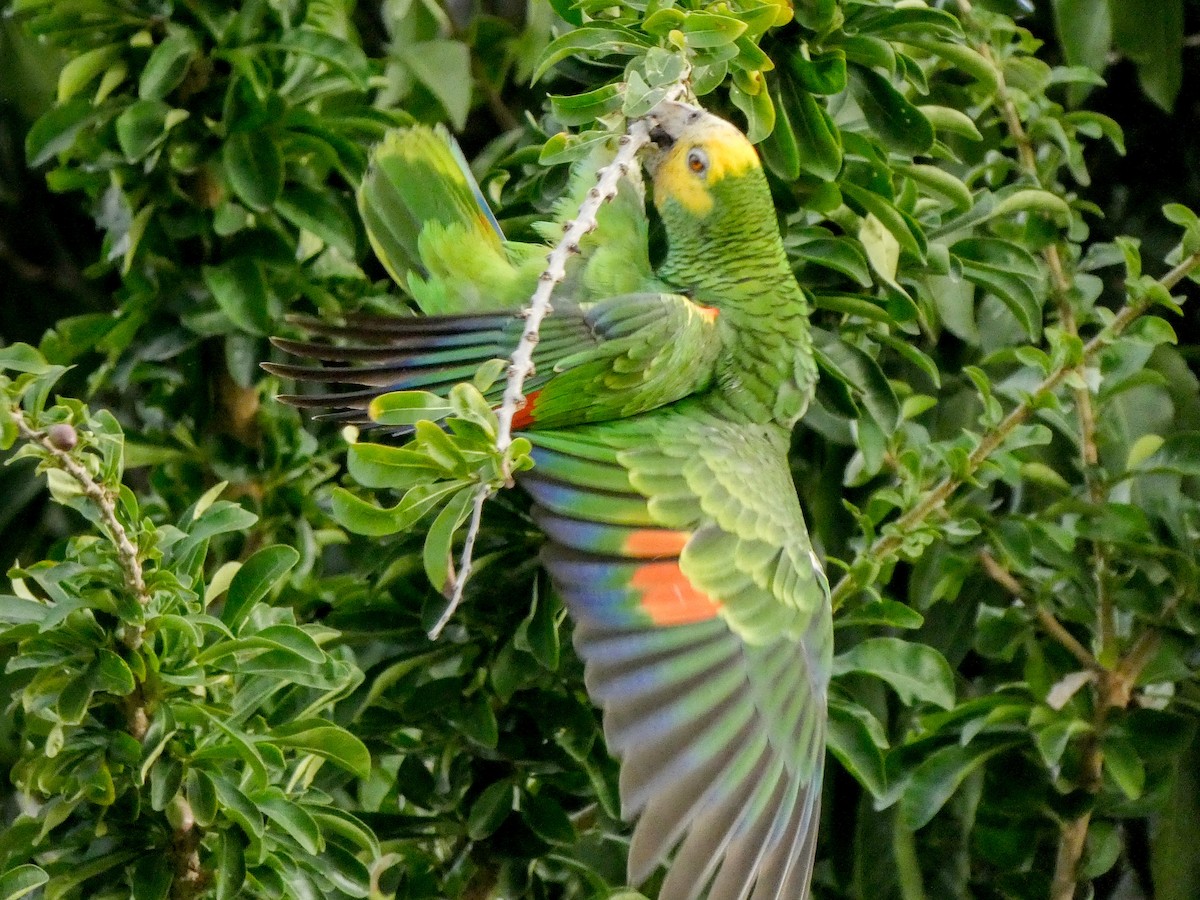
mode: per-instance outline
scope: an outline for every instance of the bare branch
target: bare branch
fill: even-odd
[[[449,603],[428,633],[431,640],[438,637],[461,602],[465,588],[473,567],[473,551],[481,523],[483,506],[493,492],[490,484],[483,482],[477,487],[473,498],[472,511],[460,558],[459,566],[454,576],[449,592]]]
[[[496,445],[501,452],[506,451],[512,441],[512,423],[515,415],[525,402],[523,391],[524,381],[534,372],[533,355],[542,321],[552,310],[550,302],[554,288],[565,278],[568,258],[579,253],[583,237],[596,227],[596,218],[601,205],[615,196],[620,179],[626,176],[636,163],[636,155],[649,141],[649,126],[645,120],[639,119],[630,123],[627,133],[620,138],[620,146],[612,162],[598,172],[596,185],[590,190],[580,206],[577,216],[567,224],[563,236],[547,257],[547,265],[539,277],[538,285],[524,311],[525,325],[521,338],[512,356],[501,407],[498,412],[499,428]]]

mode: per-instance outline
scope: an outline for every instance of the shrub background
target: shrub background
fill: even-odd
[[[444,120],[456,130],[510,236],[527,238],[564,189],[568,165],[590,138],[547,141],[567,127],[595,138],[617,113],[644,109],[689,54],[702,100],[760,138],[798,275],[816,298],[823,378],[818,404],[794,437],[795,479],[840,604],[832,745],[815,891],[818,898],[1071,898],[1193,898],[1200,895],[1196,616],[1200,393],[1192,368],[1198,326],[1186,298],[1198,257],[1198,70],[1195,2],[894,3],[889,0],[802,0],[789,23],[778,4],[518,3],[14,0],[0,25],[0,432],[12,463],[0,472],[0,560],[13,567],[0,600],[0,762],[0,897],[619,897],[624,858],[614,776],[560,608],[537,579],[536,535],[515,495],[490,504],[468,601],[438,643],[424,637],[442,602],[424,580],[422,532],[366,539],[331,515],[330,490],[346,481],[342,436],[272,402],[279,386],[257,369],[287,312],[389,311],[404,303],[369,252],[352,200],[370,145],[395,123]]]

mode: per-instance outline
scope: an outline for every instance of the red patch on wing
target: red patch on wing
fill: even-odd
[[[536,410],[535,408],[536,400],[540,393],[540,390],[529,393],[526,397],[524,405],[515,413],[512,422],[512,427],[519,430],[528,427],[533,424],[536,418]]]
[[[632,531],[625,540],[622,548],[625,553],[636,558],[677,557],[691,536],[690,532],[651,528]]]
[[[716,319],[719,313],[718,308],[699,305],[697,308],[700,314],[708,323],[712,324]]]
[[[641,592],[640,606],[650,618],[653,624],[663,626],[688,624],[711,619],[719,613],[720,605],[706,594],[694,588],[682,572],[675,561],[651,563],[638,567],[630,581],[630,585]]]

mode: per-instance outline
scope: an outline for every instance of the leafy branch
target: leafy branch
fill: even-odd
[[[837,610],[857,591],[866,586],[869,572],[895,558],[905,545],[908,535],[923,526],[930,516],[942,510],[958,488],[968,481],[1004,443],[1006,439],[1054,394],[1081,365],[1091,360],[1125,331],[1137,318],[1145,313],[1181,281],[1200,267],[1200,250],[1188,256],[1139,295],[1125,304],[1113,318],[1083,346],[1076,357],[1060,361],[1040,383],[995,426],[984,433],[959,470],[926,491],[910,509],[885,528],[885,532],[860,549],[832,591],[833,608]]]
[[[8,414],[22,438],[38,446],[55,465],[74,479],[86,497],[94,502],[117,551],[128,589],[143,607],[151,601],[138,551],[117,514],[117,498],[109,487],[97,481],[83,464],[70,454],[78,443],[78,435],[73,426],[61,422],[43,431],[29,423],[19,406],[11,405]],[[126,639],[133,649],[141,643],[141,629],[137,628]]]

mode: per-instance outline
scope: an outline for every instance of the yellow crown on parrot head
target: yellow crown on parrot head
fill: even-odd
[[[696,215],[708,215],[713,205],[712,188],[725,178],[738,176],[760,165],[757,153],[745,135],[732,124],[702,110],[677,104],[683,110],[694,110],[687,114],[663,115],[659,117],[661,131],[669,135],[673,142],[648,163],[653,179],[655,203],[660,209],[669,198],[676,200],[683,208]]]

